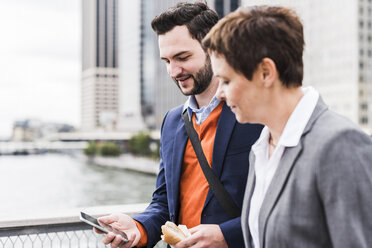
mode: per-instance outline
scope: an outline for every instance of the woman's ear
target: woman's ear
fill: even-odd
[[[272,59],[268,58],[263,58],[259,66],[261,67],[262,78],[264,82],[264,86],[267,87],[271,87],[276,80],[278,79],[278,75],[275,63]]]

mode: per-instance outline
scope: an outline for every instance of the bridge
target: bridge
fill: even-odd
[[[127,141],[133,136],[139,133],[137,132],[73,132],[69,133],[58,133],[52,134],[44,138],[45,140],[52,141],[108,141]],[[159,140],[160,138],[160,131],[156,130],[158,131],[152,131],[146,132],[144,133],[148,133],[153,140]]]
[[[14,155],[31,154],[35,154],[47,152],[60,151],[67,151],[65,152],[76,150],[81,150],[87,147],[88,142],[84,141],[68,142],[58,141],[36,141],[34,142],[0,142],[0,155]]]
[[[0,155],[34,154],[53,151],[65,151],[67,152],[75,150],[81,150],[87,147],[88,142],[95,141],[97,142],[102,141],[112,141],[118,143],[125,143],[133,136],[137,134],[133,132],[90,132],[92,133],[84,132],[72,132],[70,133],[55,133],[47,136],[42,139],[30,142],[0,141]],[[152,140],[160,140],[160,131],[151,131],[153,132],[148,132]]]

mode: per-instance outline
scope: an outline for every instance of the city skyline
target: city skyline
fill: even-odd
[[[12,134],[13,122],[28,119],[38,119],[44,122],[56,122],[70,124],[78,128],[80,127],[81,105],[81,68],[82,10],[81,1],[71,0],[36,0],[32,1],[22,0],[17,1],[4,0],[0,1],[0,27],[4,34],[0,42],[0,64],[3,73],[0,79],[0,139],[9,138]],[[333,99],[325,95],[325,99],[338,113],[337,105],[331,102],[350,101],[349,105],[343,104],[350,109],[357,109],[349,106],[368,106],[371,100],[363,99],[359,102],[351,101],[350,90],[355,97],[358,93],[357,88],[346,85],[334,94]],[[365,63],[365,72],[364,79],[369,78],[368,68],[370,59],[368,47],[363,51],[354,50],[353,55],[364,51]],[[319,77],[319,73],[306,73],[316,69],[305,63],[305,75],[311,75]],[[243,0],[242,5],[253,4],[258,1],[250,0]],[[351,118],[355,122],[366,117],[361,115]],[[312,44],[307,43],[306,51],[311,51]],[[315,47],[310,55],[317,58],[315,51]],[[275,1],[261,1],[259,3],[274,3]],[[288,0],[281,2],[295,3],[295,1]],[[363,20],[369,21],[370,17],[366,16]],[[353,62],[353,67],[361,66]],[[358,19],[353,21],[358,25]],[[310,18],[305,14],[304,19]],[[348,97],[339,97],[343,94]],[[321,22],[319,25],[324,26]]]
[[[38,119],[47,122],[62,122],[78,126],[80,121],[80,104],[81,52],[81,2],[74,0],[36,0],[32,1],[22,0],[17,1],[3,0],[0,3],[0,27],[4,35],[0,41],[0,65],[2,69],[0,80],[0,138],[9,138],[12,133],[13,122],[27,118]]]

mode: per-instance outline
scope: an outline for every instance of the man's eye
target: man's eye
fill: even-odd
[[[224,81],[223,79],[222,84],[227,85],[229,84],[229,81],[225,80]]]
[[[190,56],[185,56],[187,57],[181,57],[177,58],[181,61],[184,61],[188,59]]]

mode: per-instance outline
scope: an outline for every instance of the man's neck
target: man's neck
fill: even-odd
[[[207,89],[203,92],[201,94],[195,95],[195,99],[199,109],[203,107],[207,106],[215,95],[218,87],[218,80],[215,78],[213,78],[211,83]]]

